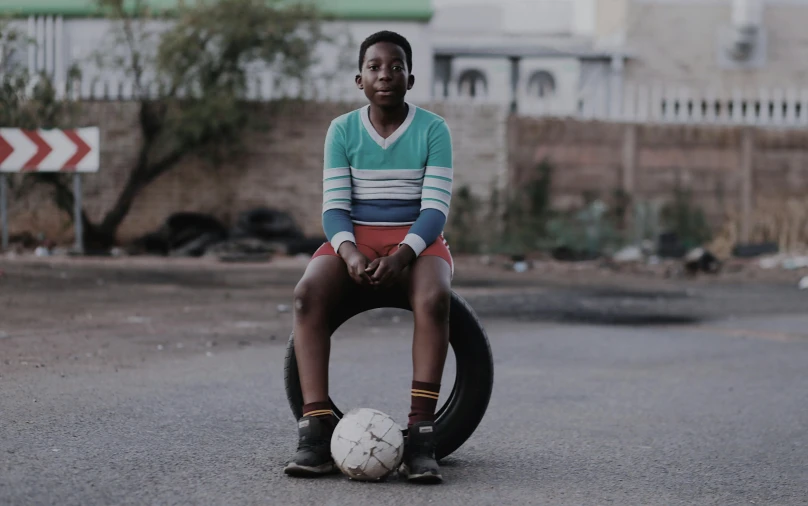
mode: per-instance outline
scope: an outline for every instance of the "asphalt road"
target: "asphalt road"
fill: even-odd
[[[580,504],[663,505],[808,504],[808,317],[781,317],[683,326],[592,326],[487,320],[496,362],[495,390],[488,413],[475,435],[444,463],[444,485],[420,488],[395,479],[381,484],[356,483],[339,476],[313,481],[288,478],[280,470],[295,448],[295,429],[283,390],[283,342],[143,362],[140,366],[112,370],[42,369],[0,378],[0,505],[222,505],[259,504],[375,505]],[[343,328],[334,339],[333,395],[343,407],[368,406],[384,410],[401,420],[407,412],[409,381],[409,329],[406,319],[398,323],[380,321]],[[444,382],[451,382],[453,359]]]

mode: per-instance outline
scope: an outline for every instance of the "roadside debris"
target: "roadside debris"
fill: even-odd
[[[289,214],[275,209],[261,207],[248,210],[239,214],[233,226],[229,227],[212,215],[193,212],[172,213],[158,229],[135,240],[126,252],[131,255],[148,254],[177,257],[194,257],[211,256],[226,262],[267,262],[276,254],[288,255],[311,254],[326,240],[319,237],[307,238]]]
[[[527,262],[523,261],[518,261],[514,263],[513,267],[514,271],[519,273],[523,273],[529,270],[529,265]]]
[[[620,263],[631,262],[638,262],[643,260],[645,256],[643,250],[638,246],[629,246],[620,250],[613,255],[612,259],[616,262]]]
[[[799,256],[795,257],[791,257],[784,260],[782,264],[783,268],[787,270],[795,270],[804,268],[808,268],[808,256]]]
[[[710,252],[703,248],[696,248],[687,253],[684,259],[684,265],[686,273],[693,275],[702,272],[712,274],[718,273],[721,267],[721,262]]]
[[[785,270],[796,270],[806,268],[808,268],[808,256],[804,255],[800,256],[791,256],[783,254],[778,254],[780,255],[767,256],[760,259],[758,263],[761,268],[769,270],[770,269],[781,268]]]
[[[700,273],[715,274],[719,272],[722,266],[722,261],[706,247],[694,248],[688,251],[680,251],[676,237],[669,236],[664,239],[660,237],[660,245],[665,243],[664,249],[650,241],[644,241],[638,245],[631,245],[624,247],[613,254],[609,260],[605,262],[604,266],[619,270],[626,268],[621,266],[639,265],[656,266],[663,264],[667,264],[666,276],[670,277],[685,274],[692,276]]]
[[[808,276],[805,276],[800,280],[798,284],[798,288],[802,290],[808,290]]]
[[[170,256],[201,256],[207,247],[225,240],[228,234],[225,225],[212,216],[201,213],[187,212],[181,212],[170,215],[159,229],[134,241],[129,250],[130,254],[146,253]]]
[[[771,242],[764,242],[766,243],[744,244],[736,244],[732,251],[732,255],[737,258],[755,258],[767,255],[777,254],[779,251],[779,247],[777,243]]]

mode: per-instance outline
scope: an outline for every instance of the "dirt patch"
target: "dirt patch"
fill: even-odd
[[[292,327],[291,294],[307,263],[307,258],[278,258],[266,264],[227,264],[208,259],[173,259],[142,257],[106,258],[20,257],[0,262],[0,374],[56,367],[68,373],[74,367],[103,369],[133,367],[145,361],[196,354],[214,355],[227,348],[269,345],[284,346]],[[583,265],[550,265],[523,273],[504,270],[500,265],[483,265],[477,258],[457,258],[455,290],[468,300],[482,319],[501,318],[569,323],[636,325],[659,324],[685,324],[738,314],[801,313],[808,304],[808,293],[797,291],[791,283],[724,278],[673,280],[633,273],[621,273]],[[361,316],[378,326],[402,320],[401,315],[380,311]]]

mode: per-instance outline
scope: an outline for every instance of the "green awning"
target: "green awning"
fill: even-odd
[[[366,20],[395,20],[428,21],[433,13],[430,0],[314,0],[325,12],[341,19]],[[95,0],[0,0],[0,15],[22,16],[39,15],[61,15],[67,17],[93,17],[100,14]],[[158,11],[170,11],[184,0],[142,0],[148,5]]]

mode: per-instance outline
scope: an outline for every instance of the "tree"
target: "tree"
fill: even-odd
[[[133,95],[138,103],[138,117],[142,141],[136,160],[116,201],[99,222],[92,222],[84,215],[85,245],[96,248],[107,248],[114,244],[117,231],[141,191],[188,156],[201,154],[214,161],[229,150],[238,149],[240,134],[252,124],[248,105],[244,102],[252,70],[258,68],[271,70],[278,80],[302,80],[312,66],[315,46],[325,38],[320,29],[320,18],[314,7],[290,4],[281,0],[223,0],[198,3],[188,7],[179,5],[169,18],[150,12],[148,4],[141,0],[99,0],[99,7],[114,24],[114,38],[107,52],[97,59],[106,68],[122,71],[133,86]],[[38,182],[50,184],[54,188],[56,201],[61,209],[72,209],[73,195],[68,183],[59,176],[34,175]],[[57,121],[49,122],[40,117],[38,126],[56,126]],[[31,87],[21,81],[12,86],[16,91]],[[18,110],[32,107],[24,100],[20,100]],[[41,84],[39,88],[51,90],[51,97],[55,99],[52,86]],[[8,125],[30,126],[17,121]]]

